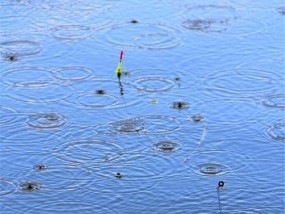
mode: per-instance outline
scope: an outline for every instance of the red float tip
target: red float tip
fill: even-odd
[[[123,50],[121,50],[120,55],[120,61],[122,61],[123,55]]]

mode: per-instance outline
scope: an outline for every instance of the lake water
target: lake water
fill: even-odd
[[[142,1],[98,0],[0,0],[1,97],[0,190],[0,209],[2,214],[45,214],[134,213],[159,214],[163,213],[236,214],[284,214],[285,181],[284,176],[285,107],[284,70],[284,22],[285,6],[282,0],[261,1],[229,0],[186,1],[154,0]],[[124,51],[122,75],[119,82],[115,74],[121,49]]]

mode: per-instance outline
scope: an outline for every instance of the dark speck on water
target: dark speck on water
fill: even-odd
[[[105,90],[99,89],[100,90],[96,90],[96,94],[101,95],[102,95],[106,94]]]
[[[35,191],[40,189],[41,188],[41,184],[37,182],[31,181],[24,181],[26,182],[22,182],[20,185],[20,186],[22,190],[22,191],[29,192]]]
[[[13,62],[17,61],[18,58],[16,54],[7,54],[4,56],[7,61]]]
[[[47,169],[47,166],[43,164],[36,164],[36,166],[35,164],[33,168],[38,171],[42,171]]]
[[[115,177],[120,179],[121,178],[124,176],[120,173],[118,171],[115,175]]]
[[[131,23],[136,24],[139,22],[136,20],[132,20]]]

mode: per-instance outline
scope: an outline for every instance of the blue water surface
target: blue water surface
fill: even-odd
[[[0,147],[0,211],[4,214],[64,214],[118,213],[175,214],[183,213],[204,214],[238,213],[249,214],[283,214],[285,209],[284,149],[285,133],[284,17],[285,6],[282,0],[261,1],[229,0],[186,1],[154,0],[142,1],[100,0],[0,0],[0,11],[1,112],[0,121],[1,138]],[[120,80],[115,74],[121,50],[124,50]]]

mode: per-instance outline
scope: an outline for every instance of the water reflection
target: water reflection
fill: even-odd
[[[0,196],[8,195],[9,194],[13,194],[16,190],[17,188],[17,184],[12,181],[7,180],[3,179],[0,179]]]

